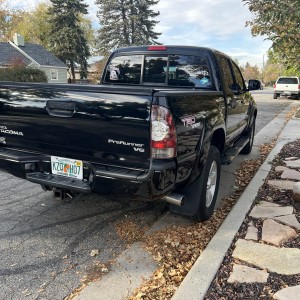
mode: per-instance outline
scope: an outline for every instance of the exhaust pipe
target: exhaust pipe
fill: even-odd
[[[186,199],[187,198],[183,195],[178,194],[174,193],[172,193],[168,195],[163,197],[162,199],[167,202],[177,206],[182,206],[184,203]]]

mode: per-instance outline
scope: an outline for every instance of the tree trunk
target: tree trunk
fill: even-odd
[[[74,83],[75,83],[75,73],[74,62],[72,62],[74,61],[70,62],[71,76],[71,82]]]

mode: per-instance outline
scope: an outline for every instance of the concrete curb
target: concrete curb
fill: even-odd
[[[195,300],[199,300],[204,298],[221,265],[226,254],[234,238],[250,209],[260,187],[263,183],[271,168],[271,163],[274,158],[286,143],[296,140],[300,135],[300,119],[291,119],[281,127],[280,134],[277,140],[277,143],[247,187],[236,204],[226,218],[206,248],[202,253],[185,278],[172,298],[172,300],[180,300],[184,299]],[[266,133],[272,128],[271,132],[274,132],[273,124],[281,123],[277,121],[287,112],[283,112],[278,117],[273,119],[268,128],[263,128]],[[264,132],[259,132],[258,140],[263,139]]]

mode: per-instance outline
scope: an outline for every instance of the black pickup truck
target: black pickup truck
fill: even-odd
[[[0,168],[15,175],[41,185],[45,191],[53,191],[61,196],[94,193],[125,199],[152,201],[162,199],[170,203],[170,207],[173,212],[189,216],[197,220],[209,219],[213,211],[219,187],[221,162],[227,164],[239,153],[251,153],[254,135],[257,108],[236,63],[223,53],[208,48],[179,46],[141,46],[118,49],[110,55],[99,85],[45,84],[0,82]]]

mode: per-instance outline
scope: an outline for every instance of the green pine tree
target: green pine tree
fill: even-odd
[[[151,9],[152,6],[157,4],[160,0],[96,0],[96,3],[99,7],[98,16],[101,27],[99,31],[99,48],[102,53],[107,53],[109,50],[124,46],[137,45],[158,44],[157,40],[161,33],[154,32],[154,27],[159,22],[154,19],[160,14]]]
[[[87,9],[88,5],[84,4],[82,0],[51,0],[52,5],[49,9],[51,30],[50,35],[51,49],[55,55],[56,55],[63,61],[69,63],[72,80],[75,81],[75,64],[79,64],[80,68],[81,78],[85,78],[87,75],[87,60],[90,55],[90,52],[86,36],[81,26],[80,21],[82,15],[86,15],[88,13]]]

